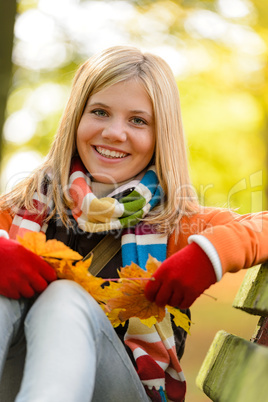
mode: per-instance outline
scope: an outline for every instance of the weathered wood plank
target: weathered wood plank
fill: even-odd
[[[219,402],[268,402],[268,348],[245,340],[239,337],[231,335],[224,331],[219,331],[216,335],[213,342],[203,363],[196,380],[197,385],[212,401]]]
[[[262,345],[268,346],[268,317],[261,317],[258,323],[256,330],[251,339],[251,341]]]
[[[244,280],[235,298],[233,303],[233,307],[243,310],[251,314],[263,316],[268,316],[268,262],[260,266],[249,269],[245,276]]]

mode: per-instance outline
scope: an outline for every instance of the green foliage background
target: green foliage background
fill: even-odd
[[[268,8],[264,0],[125,0],[112,1],[66,0],[18,0],[14,36],[12,82],[7,103],[6,114],[7,121],[19,111],[30,109],[36,119],[35,134],[25,142],[15,142],[5,134],[3,141],[1,191],[5,191],[4,171],[12,156],[24,151],[34,151],[44,157],[49,149],[68,95],[70,84],[78,65],[94,53],[98,47],[107,47],[113,44],[132,44],[161,55],[169,62],[170,53],[177,62],[175,71],[181,98],[182,113],[185,132],[188,142],[189,163],[193,184],[202,204],[237,208],[242,213],[259,211],[267,208],[268,187],[267,183],[268,105],[267,55],[268,37]],[[202,297],[193,305],[192,314],[194,325],[182,363],[188,380],[187,402],[201,402],[209,400],[194,386],[195,378],[209,345],[218,329],[223,329],[249,339],[254,330],[253,321],[231,308],[232,301],[242,279],[243,271],[235,275],[225,275],[222,281],[208,291],[219,299],[216,303],[209,298]],[[40,57],[48,51],[46,42],[37,43],[36,60],[27,60],[26,43],[18,32],[19,21],[23,16],[32,11],[38,11],[39,15],[43,14],[56,29],[55,42],[65,51],[66,57],[58,64],[47,56],[45,66],[37,65]],[[44,114],[40,112],[36,96],[43,87],[53,103],[53,86],[43,86],[52,84],[61,89],[61,103]],[[66,14],[69,3],[74,3],[77,10],[87,10],[87,6],[99,7],[95,19],[88,13],[81,23],[81,36],[76,35],[76,29],[71,29],[75,22],[75,13],[71,17]],[[249,11],[235,16],[235,9],[243,6]],[[87,32],[88,25],[99,22],[99,27]],[[111,43],[112,31],[121,33]],[[52,12],[60,1],[62,5],[58,13]],[[229,13],[223,13],[220,6],[223,2],[228,5],[224,7]],[[46,4],[51,4],[51,11],[42,11]],[[111,36],[104,29],[109,24]],[[36,26],[30,36],[34,36]],[[23,166],[18,166],[18,170],[23,170]]]
[[[267,208],[266,186],[267,144],[267,49],[268,34],[267,25],[268,14],[264,2],[243,0],[250,11],[244,16],[237,18],[220,15],[218,1],[189,1],[94,1],[103,5],[117,7],[127,3],[135,9],[135,14],[127,21],[122,21],[122,28],[127,34],[127,43],[136,45],[153,52],[157,43],[170,49],[187,59],[188,68],[176,75],[180,92],[183,120],[189,148],[189,159],[193,184],[203,204],[237,208],[242,213],[261,210]],[[66,49],[66,59],[57,67],[32,68],[14,60],[13,65],[13,80],[7,104],[7,117],[24,108],[31,95],[44,84],[49,83],[61,85],[67,95],[71,80],[78,65],[93,53],[89,46],[86,52],[60,22],[61,16],[50,15],[60,33],[57,39]],[[62,100],[62,107],[38,118],[34,136],[23,144],[4,139],[3,148],[3,168],[14,153],[25,150],[37,150],[42,156],[47,153],[58,124],[65,102]],[[196,27],[191,25],[191,19],[199,13],[199,21],[202,16],[201,12],[205,12],[204,18],[219,17],[219,22],[228,26],[241,28],[252,33],[259,38],[263,47],[259,52],[252,52],[252,45],[248,48],[245,40],[237,43],[220,35],[214,34],[213,27],[200,33]],[[18,18],[33,9],[38,9],[40,1],[36,0],[20,0],[17,5]],[[15,49],[22,40],[15,35],[14,43]],[[77,6],[83,7],[87,1],[76,2]],[[40,43],[40,53],[44,50]]]

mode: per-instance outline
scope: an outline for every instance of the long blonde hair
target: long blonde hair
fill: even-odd
[[[45,176],[50,171],[54,172],[52,183],[47,190],[48,201],[54,203],[47,220],[51,219],[57,213],[65,224],[69,223],[67,210],[72,207],[72,201],[68,189],[68,183],[71,160],[76,151],[76,132],[88,98],[99,91],[121,81],[136,78],[143,84],[152,102],[154,112],[156,140],[155,157],[156,169],[160,183],[166,195],[164,204],[146,219],[150,223],[156,224],[160,232],[171,233],[177,226],[178,222],[183,215],[192,213],[196,211],[197,201],[191,185],[188,170],[186,149],[181,117],[179,94],[175,78],[170,68],[164,60],[157,56],[149,53],[143,53],[134,47],[126,46],[114,46],[88,59],[78,70],[74,78],[69,99],[50,150],[43,164],[28,177],[21,182],[10,192],[2,196],[0,200],[0,208],[5,209],[11,209],[15,210],[24,207],[29,210],[33,210],[33,196],[36,190],[40,195]]]

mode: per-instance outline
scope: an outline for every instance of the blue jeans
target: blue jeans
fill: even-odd
[[[74,282],[66,280],[59,280],[51,283],[48,287],[31,306],[29,300],[22,299],[17,301],[0,296],[0,376],[7,357],[1,384],[10,389],[5,389],[6,397],[0,395],[0,401],[11,402],[15,399],[11,394],[15,392],[16,388],[20,382],[20,374],[10,374],[9,362],[23,372],[23,378],[15,402],[138,402],[151,401],[146,394],[132,363],[124,347],[104,313],[94,299],[79,285]],[[25,347],[23,328],[23,321],[27,350],[24,369],[23,371]],[[20,363],[16,364],[15,355],[19,358]],[[10,397],[6,394],[10,391]]]

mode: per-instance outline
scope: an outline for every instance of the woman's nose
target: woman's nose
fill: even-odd
[[[110,139],[108,140],[114,141],[118,141],[122,142],[126,140],[127,136],[126,128],[124,122],[118,119],[114,119],[109,121],[103,130],[102,133],[103,138]]]

